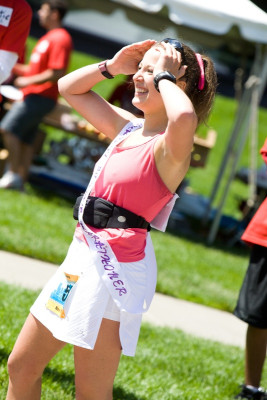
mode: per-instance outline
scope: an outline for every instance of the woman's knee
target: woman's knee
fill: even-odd
[[[19,355],[13,350],[8,359],[7,363],[7,367],[10,380],[20,382],[23,384],[28,384],[32,382],[36,381],[42,377],[43,369],[40,369],[37,364],[35,364],[33,360]]]

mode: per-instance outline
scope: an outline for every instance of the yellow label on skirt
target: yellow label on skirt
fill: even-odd
[[[65,318],[65,316],[64,307],[67,299],[70,293],[77,281],[78,281],[79,277],[78,275],[74,275],[64,272],[64,275],[61,281],[56,289],[52,291],[48,300],[45,307],[57,315],[61,318]]]

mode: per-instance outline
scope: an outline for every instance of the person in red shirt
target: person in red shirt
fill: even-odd
[[[0,84],[4,82],[8,78],[11,73],[12,69],[19,58],[23,56],[26,40],[29,34],[32,16],[32,10],[28,3],[24,0],[0,0]]]
[[[1,122],[0,127],[4,135],[4,141],[9,153],[9,169],[0,180],[0,188],[22,189],[27,178],[33,154],[33,145],[38,125],[46,114],[52,111],[56,104],[58,96],[57,82],[66,72],[72,48],[72,40],[70,35],[62,26],[62,20],[67,11],[67,5],[64,0],[45,0],[42,4],[38,12],[40,24],[48,31],[37,43],[31,55],[29,65],[16,64],[13,71],[17,77],[14,81],[14,85],[22,91],[23,100],[14,103],[11,109],[4,117]]]
[[[245,363],[245,383],[242,387],[241,392],[235,397],[238,399],[250,399],[267,400],[267,393],[260,386],[262,372],[266,356],[267,338],[267,198],[265,198],[253,217],[242,236],[242,240],[252,247],[249,265],[240,291],[238,301],[234,313],[238,318],[248,323],[246,340]],[[260,152],[267,165],[267,138]]]

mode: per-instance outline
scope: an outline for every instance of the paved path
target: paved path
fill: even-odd
[[[144,314],[143,320],[157,326],[166,326],[178,329],[195,336],[221,342],[221,343],[233,345],[244,348],[246,329],[246,324],[239,320],[230,313],[225,312],[182,300],[156,293],[150,308],[148,312]],[[41,289],[54,272],[56,268],[55,265],[11,253],[5,252],[0,250],[0,281],[30,289]]]

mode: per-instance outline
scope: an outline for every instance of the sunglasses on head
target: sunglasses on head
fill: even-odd
[[[179,51],[182,55],[183,53],[183,47],[182,45],[178,40],[169,38],[166,38],[161,41],[167,43],[171,44],[177,51]]]
[[[202,57],[199,53],[195,53],[196,57],[200,70],[200,74],[198,84],[198,88],[200,91],[204,89],[205,81],[205,68],[204,63]],[[167,38],[160,41],[163,42],[168,43],[172,45],[176,50],[182,54],[184,60],[185,62],[184,51],[182,44],[178,41],[179,40],[168,38]]]

